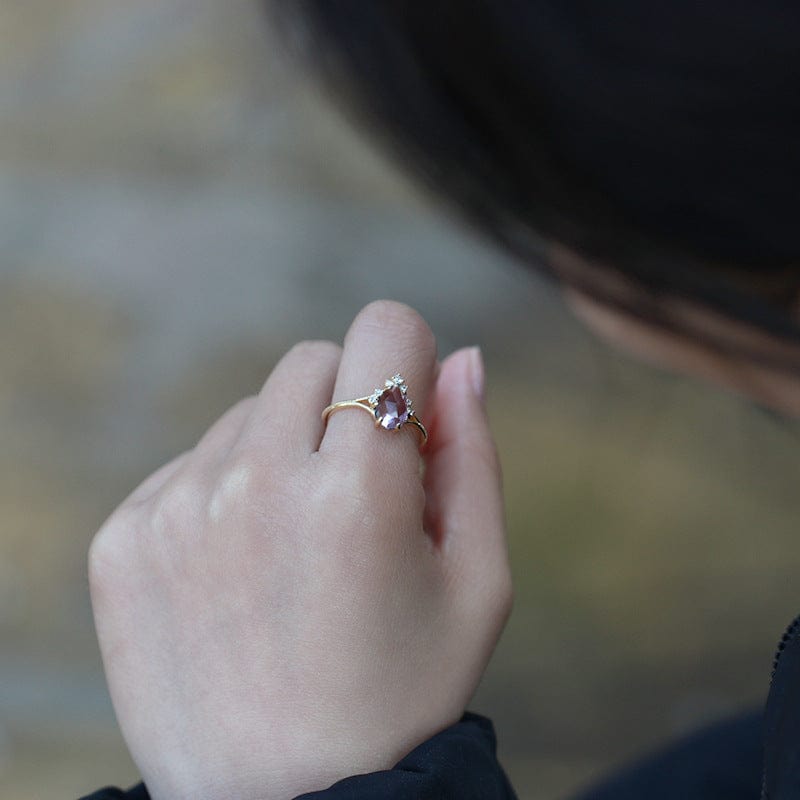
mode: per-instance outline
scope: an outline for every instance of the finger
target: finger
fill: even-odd
[[[184,466],[191,454],[191,451],[186,451],[160,467],[146,478],[124,501],[124,505],[130,505],[145,502],[157,493],[170,478]]]
[[[434,334],[417,312],[402,304],[389,301],[377,301],[369,305],[358,314],[348,331],[333,393],[334,401],[350,400],[371,395],[375,389],[384,387],[384,381],[399,373],[408,387],[408,397],[413,399],[414,411],[423,421],[426,405],[435,380],[436,346]],[[413,425],[407,424],[396,430],[376,429],[374,419],[358,408],[344,408],[331,414],[320,449],[323,453],[351,454],[367,469],[375,470],[383,485],[391,484],[393,470],[418,472],[420,439],[419,432]]]
[[[476,347],[455,352],[443,362],[434,392],[431,440],[432,446],[426,457],[426,527],[442,551],[445,567],[455,584],[468,587],[478,596],[487,597],[480,587],[493,595],[507,590],[509,582],[508,561],[500,467],[483,401],[484,372],[480,352]]]
[[[161,467],[142,482],[127,499],[127,503],[145,502],[154,496],[176,475],[188,469],[199,471],[207,469],[210,463],[218,464],[223,460],[241,433],[243,426],[253,407],[255,399],[251,397],[240,401],[223,414],[208,430],[193,449],[185,452]]]
[[[281,359],[268,378],[255,403],[241,440],[242,446],[258,448],[264,454],[278,454],[299,457],[306,456],[319,448],[324,429],[320,413],[330,402],[342,351],[340,345],[327,341],[305,341],[296,345]]]
[[[192,468],[201,470],[219,465],[225,459],[240,437],[248,422],[256,405],[256,397],[251,396],[243,399],[227,410],[206,432],[201,438],[192,452]]]

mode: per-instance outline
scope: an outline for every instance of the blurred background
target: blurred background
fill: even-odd
[[[495,718],[504,760],[522,798],[559,798],[632,754],[765,697],[774,647],[785,625],[800,608],[796,429],[723,394],[635,365],[596,342],[570,318],[553,290],[442,215],[338,117],[301,74],[279,57],[254,0],[7,0],[0,5],[0,795],[11,800],[76,797],[107,783],[126,785],[136,780],[108,700],[92,625],[85,571],[86,546],[106,515],[151,470],[192,443],[228,405],[258,388],[280,354],[298,338],[341,338],[356,310],[373,298],[390,297],[411,303],[432,323],[444,354],[461,345],[482,344],[488,361],[490,408],[504,463],[517,595],[515,613],[473,707]]]

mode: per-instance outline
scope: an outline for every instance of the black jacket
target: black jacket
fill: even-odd
[[[791,625],[779,646],[765,712],[748,714],[707,728],[640,762],[579,796],[581,800],[800,800],[800,618]],[[420,745],[390,770],[347,778],[324,790],[301,795],[302,800],[516,800],[516,795],[496,757],[496,741],[491,721],[468,712],[461,721]],[[150,800],[145,787],[141,784],[127,791],[106,787],[83,800]]]

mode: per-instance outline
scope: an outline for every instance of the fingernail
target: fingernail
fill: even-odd
[[[485,369],[481,349],[477,346],[470,349],[470,366],[471,378],[474,392],[481,402],[485,402]]]

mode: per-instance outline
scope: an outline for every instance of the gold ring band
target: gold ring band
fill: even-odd
[[[427,443],[428,433],[424,425],[414,412],[412,399],[407,396],[408,387],[400,374],[395,374],[392,378],[386,380],[384,386],[374,391],[372,395],[350,400],[339,401],[328,406],[322,411],[322,419],[326,422],[331,414],[338,410],[346,408],[359,408],[369,413],[373,419],[376,428],[380,427],[392,431],[398,430],[407,424],[415,426],[422,436],[421,447]]]

